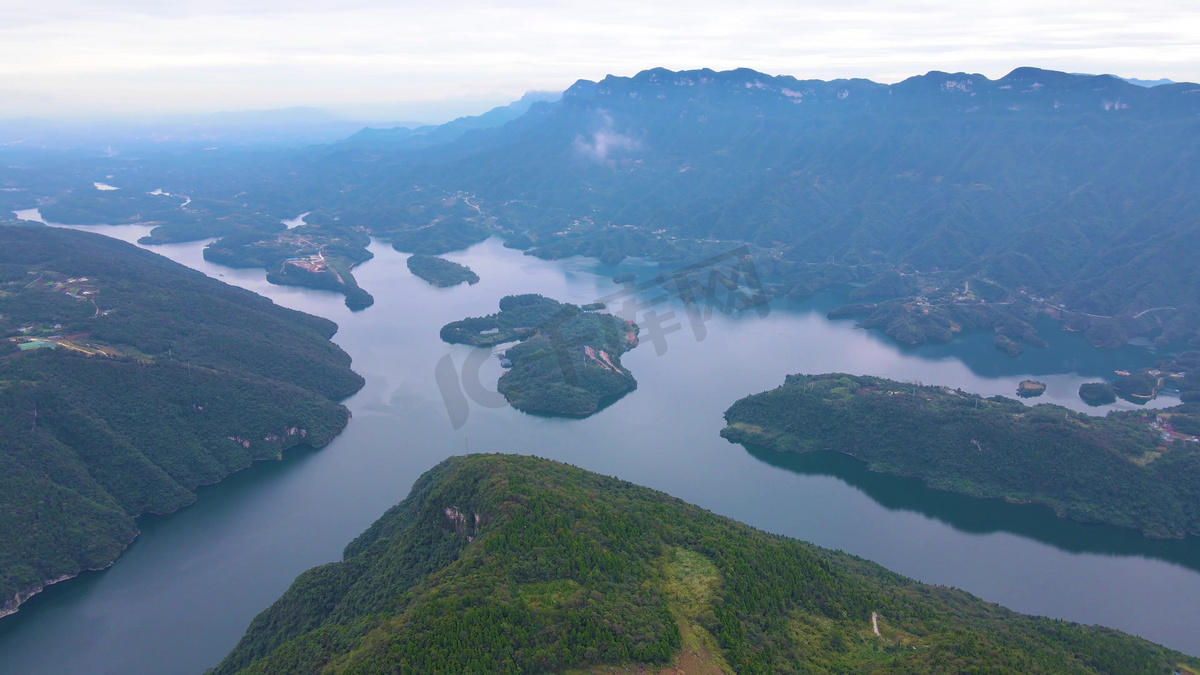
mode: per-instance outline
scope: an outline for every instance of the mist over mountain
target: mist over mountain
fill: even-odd
[[[1195,329],[1197,273],[1177,252],[1196,249],[1197,195],[1198,85],[1182,83],[1143,88],[1111,76],[1081,76],[1022,67],[996,81],[977,74],[932,72],[890,86],[865,80],[803,81],[745,70],[672,72],[660,69],[572,85],[559,105],[538,105],[510,124],[422,154],[381,144],[367,157],[331,156],[326,168],[351,172],[357,195],[339,200],[342,215],[382,232],[396,225],[391,213],[407,198],[388,191],[377,179],[408,165],[423,181],[474,194],[512,237],[546,258],[583,253],[615,261],[628,254],[678,261],[698,252],[686,242],[746,242],[760,248],[755,260],[785,279],[780,291],[801,296],[832,283],[871,280],[895,270],[919,275],[910,295],[945,295],[954,288],[967,291],[970,278],[998,286],[992,300],[1017,307],[1001,316],[884,317],[880,319],[902,342],[948,339],[957,325],[1006,326],[1014,336],[1033,336],[1023,295],[1054,296],[1098,345],[1120,344],[1131,335],[1162,329],[1171,340]]]

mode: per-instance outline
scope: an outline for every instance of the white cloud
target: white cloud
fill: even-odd
[[[623,151],[627,152],[639,149],[641,144],[638,140],[630,136],[615,131],[613,121],[609,114],[601,112],[601,127],[591,134],[590,138],[578,137],[574,140],[573,147],[578,154],[586,159],[600,163],[606,162],[614,151]]]
[[[0,3],[0,87],[14,95],[0,101],[0,115],[78,111],[212,110],[314,104],[329,106],[463,97],[512,98],[529,89],[563,89],[579,78],[597,79],[608,73],[629,75],[646,68],[748,67],[803,77],[865,77],[888,82],[932,69],[965,70],[995,77],[1021,65],[1156,78],[1200,80],[1200,16],[1192,1],[1155,0],[1139,3],[1083,3],[1076,0],[1015,0],[969,3],[919,0],[902,5],[881,0],[784,2],[767,0],[663,2],[613,0],[605,3],[520,0],[505,3],[354,0],[334,4],[319,0],[107,0],[12,0]]]

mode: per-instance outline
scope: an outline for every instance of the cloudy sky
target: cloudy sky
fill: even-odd
[[[771,73],[820,78],[861,77],[890,82],[933,69],[976,72],[995,78],[1020,65],[1134,77],[1200,81],[1200,15],[1195,0],[1150,0],[1135,3],[1098,0],[1007,0],[1003,2],[843,0],[690,0],[670,3],[635,0],[596,1],[358,0],[0,0],[0,116],[197,112],[315,105],[355,114],[376,109],[427,111],[435,108],[397,104],[441,100],[449,112],[473,112],[531,89],[562,90],[577,79],[632,74],[645,68],[750,67]]]

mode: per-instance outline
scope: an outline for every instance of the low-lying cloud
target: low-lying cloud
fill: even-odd
[[[588,137],[578,136],[573,143],[573,147],[578,154],[586,159],[600,163],[606,162],[614,152],[626,152],[638,150],[641,146],[640,140],[618,132],[614,128],[613,119],[608,114],[603,114],[601,127],[595,131]]]

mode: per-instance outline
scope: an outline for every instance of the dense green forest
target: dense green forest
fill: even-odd
[[[435,286],[442,287],[452,286],[463,283],[474,284],[479,282],[479,277],[467,266],[434,256],[415,254],[407,259],[406,264],[409,270],[415,275]]]
[[[579,416],[595,413],[604,403],[637,388],[637,381],[621,363],[619,356],[637,345],[638,325],[615,316],[596,312],[604,305],[591,305],[586,309],[534,294],[502,297],[499,313],[452,322],[441,329],[441,337],[446,342],[484,347],[521,340],[502,354],[512,367],[498,380],[498,390],[512,406],[524,411]]]
[[[1197,336],[1200,233],[1200,117],[1194,83],[1139,87],[1116,78],[1020,68],[997,80],[970,73],[932,72],[890,85],[863,80],[802,80],[745,70],[648,71],[575,83],[559,101],[534,103],[506,124],[447,125],[446,133],[372,130],[332,145],[277,153],[215,152],[153,153],[137,160],[43,156],[20,147],[0,151],[14,158],[0,169],[0,183],[20,192],[0,194],[0,202],[22,209],[42,204],[46,216],[74,222],[162,222],[151,240],[230,235],[243,229],[277,233],[282,219],[303,210],[323,210],[347,227],[361,228],[405,251],[437,256],[501,233],[508,245],[547,259],[586,254],[611,264],[633,255],[681,266],[746,244],[772,296],[801,298],[834,284],[861,284],[852,312],[902,343],[950,340],[959,330],[996,329],[998,347],[1009,354],[1041,342],[1033,323],[1039,311],[1053,313],[1102,348],[1145,334],[1163,343]],[[122,191],[99,192],[84,177],[109,174]],[[186,208],[156,189],[190,196]]]
[[[438,217],[427,226],[412,230],[395,232],[392,237],[393,246],[397,251],[434,256],[465,248],[488,238],[492,231],[477,218],[457,216],[450,217]]]
[[[307,570],[275,604],[259,615],[213,675],[240,673],[489,673],[610,672],[603,666],[637,666],[635,672],[742,673],[1030,673],[1155,675],[1200,665],[1194,659],[1113,630],[1021,615],[953,589],[923,585],[861,559],[759,531],[652,490],[543,459],[516,456],[476,455],[448,459],[422,476],[404,501],[391,509],[346,548],[343,561]]]
[[[109,565],[137,533],[134,518],[140,514],[169,512],[195,500],[195,487],[216,481],[258,459],[276,458],[292,445],[323,446],[345,426],[350,413],[336,401],[360,389],[364,380],[350,369],[350,357],[328,340],[338,328],[328,320],[276,306],[266,298],[227,285],[134,246],[99,235],[47,227],[0,227],[0,595],[4,600],[0,612],[10,612],[43,584]]]
[[[199,196],[195,198],[169,194],[157,194],[127,190],[105,191],[92,190],[85,188],[66,191],[52,202],[38,207],[44,218],[50,222],[68,224],[104,224],[155,223],[155,227],[141,243],[156,244],[192,241],[231,234],[243,230],[275,231],[285,229],[279,219],[259,213],[249,213],[233,200],[225,200]]]
[[[473,317],[449,323],[440,329],[441,340],[454,344],[464,344],[476,346],[489,346],[512,342],[531,336],[543,325],[549,324],[561,316],[567,318],[577,315],[581,311],[577,306],[566,304],[535,294],[502,297],[499,303],[500,312],[483,317]]]
[[[721,434],[733,442],[753,444],[784,452],[839,451],[865,461],[874,471],[920,478],[932,487],[975,496],[1044,504],[1072,519],[1136,528],[1152,538],[1200,536],[1200,443],[1172,437],[1152,425],[1163,419],[1200,427],[1200,405],[1187,404],[1146,415],[1140,412],[1110,412],[1106,417],[1093,417],[1051,404],[1031,406],[1000,396],[985,399],[962,391],[871,377],[837,374],[789,375],[782,387],[738,400],[725,414],[728,425]]]
[[[1089,405],[1096,406],[1108,405],[1114,403],[1117,399],[1116,393],[1113,387],[1106,382],[1096,382],[1094,383],[1085,383],[1081,385],[1078,392],[1081,399]]]

